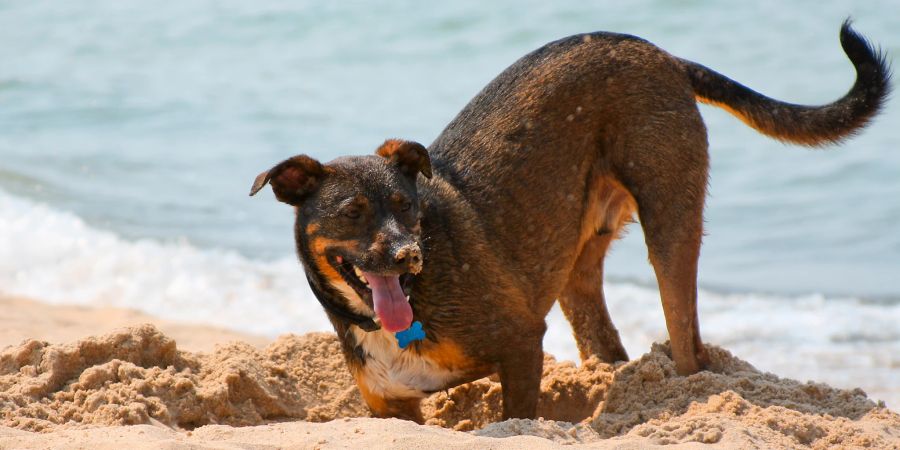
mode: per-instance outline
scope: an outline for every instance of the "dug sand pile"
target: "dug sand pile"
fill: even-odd
[[[378,436],[380,427],[427,437],[430,442],[464,442],[481,446],[480,439],[535,436],[548,445],[580,444],[598,447],[627,444],[713,443],[723,447],[808,448],[846,447],[900,448],[900,416],[868,399],[861,390],[842,390],[815,383],[802,383],[763,373],[720,348],[710,347],[713,369],[688,377],[677,377],[666,347],[658,344],[638,360],[613,366],[590,360],[581,366],[546,358],[537,420],[500,420],[500,383],[486,378],[432,396],[423,403],[428,426],[372,419],[342,420],[320,425],[310,423],[369,416],[344,364],[336,336],[326,333],[283,336],[263,349],[238,342],[218,347],[211,353],[179,352],[175,342],[149,324],[61,345],[29,340],[0,352],[0,425],[45,434],[23,433],[8,428],[0,436],[0,445],[46,444],[64,434],[66,443],[80,442],[86,447],[97,436],[79,428],[126,425],[154,425],[154,433],[144,434],[144,427],[102,429],[126,440],[133,430],[141,430],[141,443],[153,436],[197,446],[221,436],[269,445],[302,445],[318,443],[315,433],[326,433],[334,444],[355,442],[365,433],[370,442],[423,444],[422,439],[404,441],[402,435]],[[282,442],[267,434],[290,435],[296,440]],[[524,444],[523,437],[495,442]]]
[[[3,425],[35,431],[47,431],[60,427],[92,425],[128,425],[158,422],[169,427],[189,429],[208,424],[243,426],[263,423],[268,420],[291,418],[319,421],[342,417],[366,416],[366,411],[340,356],[340,348],[335,336],[323,333],[282,337],[262,351],[241,342],[220,346],[211,354],[195,354],[177,350],[175,341],[162,334],[150,324],[63,345],[52,345],[31,339],[0,354],[0,403]]]

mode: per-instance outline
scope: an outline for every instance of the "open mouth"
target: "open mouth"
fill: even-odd
[[[380,274],[364,271],[339,255],[329,259],[342,278],[357,294],[368,305],[373,308],[384,329],[390,332],[402,331],[408,328],[412,322],[413,314],[409,301],[408,286],[412,276],[408,273],[402,274]]]

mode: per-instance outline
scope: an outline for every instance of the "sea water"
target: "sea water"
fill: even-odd
[[[794,103],[824,104],[845,93],[855,76],[838,43],[839,22],[852,14],[858,30],[880,44],[889,55],[900,54],[895,1],[839,2],[576,2],[443,2],[181,1],[177,2],[32,0],[0,3],[0,292],[25,295],[49,302],[132,307],[169,319],[203,322],[265,335],[330,329],[327,318],[309,291],[293,250],[292,210],[268,194],[247,197],[254,176],[286,157],[303,152],[325,161],[342,154],[369,154],[387,136],[430,142],[476,92],[514,60],[546,42],[574,33],[603,30],[638,34],[676,55],[702,63],[768,95]],[[883,114],[859,136],[840,146],[817,150],[782,145],[761,136],[721,110],[701,107],[708,128],[712,165],[700,275],[700,325],[706,342],[722,345],[759,368],[795,378],[863,389],[896,408],[900,401],[900,123],[899,103],[890,100]],[[637,357],[667,333],[638,224],[607,258],[606,297],[629,354]],[[558,310],[552,311],[544,348],[562,358],[578,358],[571,332]]]

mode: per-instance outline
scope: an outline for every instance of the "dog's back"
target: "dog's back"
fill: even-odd
[[[675,357],[681,373],[692,373],[705,365],[696,317],[696,266],[703,229],[702,219],[709,165],[706,130],[695,102],[699,101],[723,107],[760,132],[783,141],[811,146],[838,142],[860,130],[879,111],[889,92],[889,71],[884,57],[845,22],[840,30],[841,45],[857,71],[857,81],[845,96],[826,106],[795,105],[771,99],[701,65],[673,56],[642,39],[623,34],[595,33],[573,36],[548,44],[517,61],[482,90],[447,127],[429,149],[436,172],[457,188],[477,213],[492,245],[525,290],[533,294],[531,307],[544,314],[558,298],[576,333],[582,355],[597,354],[610,360],[626,357],[603,304],[601,284],[603,255],[626,222],[639,215],[659,283]]]
[[[674,139],[690,153],[679,156],[704,164],[707,145],[704,126],[697,111],[696,100],[723,107],[763,133],[788,142],[813,145],[839,141],[857,131],[879,110],[888,92],[888,70],[884,59],[845,23],[841,30],[841,43],[858,72],[858,79],[848,94],[832,104],[816,107],[789,104],[765,97],[703,66],[673,56],[639,37],[610,33],[593,33],[573,36],[553,42],[521,58],[492,81],[455,118],[429,148],[435,170],[456,185],[477,211],[493,240],[502,248],[526,284],[534,282],[540,297],[549,274],[564,274],[574,257],[573,242],[585,239],[584,219],[598,230],[613,227],[621,214],[608,212],[609,218],[583,217],[599,199],[586,195],[595,183],[616,189],[641,158],[654,163],[638,169],[646,171],[645,177],[666,177],[678,172],[664,170],[672,161],[659,147]],[[634,140],[647,141],[647,133],[657,133],[661,145],[636,146]],[[612,198],[612,202],[628,208],[627,201]],[[689,129],[675,130],[679,124]]]

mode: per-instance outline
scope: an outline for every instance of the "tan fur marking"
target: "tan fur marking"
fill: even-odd
[[[466,356],[461,347],[453,341],[443,339],[439,342],[435,343],[428,341],[428,344],[421,347],[419,352],[422,356],[430,359],[442,367],[449,370],[455,370],[463,368],[468,368],[472,366],[472,362],[470,358]]]
[[[585,219],[582,224],[578,247],[576,254],[581,254],[585,244],[595,236],[598,231],[607,230],[612,234],[614,239],[618,237],[624,224],[632,218],[637,210],[637,204],[634,198],[626,188],[617,180],[609,176],[602,176],[596,178],[592,184],[588,193],[590,200],[584,214]]]
[[[310,245],[311,253],[317,267],[327,280],[333,284],[340,283],[344,283],[343,278],[328,261],[325,250],[336,247],[351,248],[356,244],[352,241],[340,241],[322,237],[317,237],[312,240]]]
[[[356,313],[370,316],[374,315],[374,311],[360,299],[353,289],[347,284],[343,278],[328,261],[326,254],[326,249],[338,247],[354,250],[357,243],[351,240],[336,240],[323,237],[316,237],[311,242],[310,246],[312,257],[316,266],[322,274],[334,288],[340,291],[348,301],[348,307]]]
[[[352,241],[337,241],[332,239],[321,237],[317,237],[311,241],[310,249],[314,260],[319,271],[332,283],[343,280],[339,273],[328,263],[326,255],[326,249],[336,247],[349,247]]]
[[[357,385],[364,400],[375,416],[384,417],[388,414],[389,410],[385,398],[374,393],[370,389],[368,385],[366,376],[364,370],[359,370],[354,372],[354,375]]]
[[[316,255],[315,258],[316,265],[327,280],[333,284],[339,282],[343,282],[343,279],[337,271],[328,263],[327,258],[323,255]]]
[[[741,112],[724,103],[714,101],[698,95],[694,97],[698,102],[722,109],[734,116],[750,127],[768,136],[781,141],[796,143],[807,145],[816,145],[821,144],[822,136],[806,136],[799,134],[789,136],[775,133],[773,129],[764,124],[758,123],[754,120]]]
[[[399,147],[405,142],[400,139],[388,139],[376,150],[376,154],[380,156],[389,158],[392,154],[396,152]]]
[[[750,118],[746,116],[741,112],[724,103],[719,102],[699,96],[695,96],[695,98],[698,102],[712,106],[720,108],[731,114],[752,128],[759,129],[760,127],[755,124]]]

